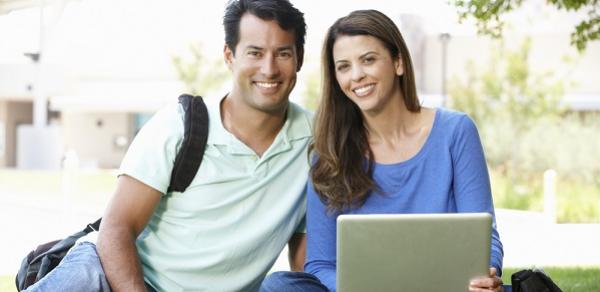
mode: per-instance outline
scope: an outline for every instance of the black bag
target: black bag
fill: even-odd
[[[526,269],[515,273],[511,276],[512,290],[514,292],[562,292],[562,290],[541,270],[536,269],[532,270],[530,269]]]
[[[208,114],[206,106],[200,96],[196,97],[184,94],[179,97],[179,102],[183,107],[185,111],[184,126],[184,136],[181,147],[176,157],[171,175],[170,184],[168,190],[182,192],[188,187],[197,172],[202,160],[208,136]],[[102,218],[98,218],[94,223],[89,224],[82,230],[66,238],[50,242],[40,245],[23,259],[15,280],[18,291],[24,290],[41,279],[56,267],[79,238],[84,236],[93,231],[98,231]]]

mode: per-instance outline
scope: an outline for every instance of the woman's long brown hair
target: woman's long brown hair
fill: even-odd
[[[360,109],[342,91],[336,79],[333,55],[333,46],[338,37],[345,36],[366,35],[375,37],[382,41],[392,57],[401,56],[405,74],[398,77],[405,104],[409,111],[420,112],[420,106],[417,96],[413,68],[408,49],[396,25],[384,14],[376,10],[359,10],[337,20],[329,29],[322,50],[322,95],[315,122],[314,141],[310,148],[310,155],[316,154],[316,160],[311,169],[311,178],[317,194],[330,212],[340,212],[345,209],[362,206],[371,191],[377,188],[372,176],[373,168],[373,154],[368,142],[368,132]]]

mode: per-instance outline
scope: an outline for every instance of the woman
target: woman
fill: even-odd
[[[328,31],[322,52],[323,74],[323,97],[316,115],[314,143],[311,148],[315,158],[307,195],[307,230],[308,238],[305,271],[310,274],[274,274],[263,283],[264,290],[274,289],[284,291],[292,287],[307,287],[305,291],[335,290],[336,254],[336,219],[339,214],[488,212],[494,214],[488,173],[481,143],[474,122],[465,114],[444,109],[433,109],[419,106],[410,55],[398,28],[386,15],[374,10],[354,11],[336,21]],[[503,252],[499,236],[494,223],[492,236],[490,276],[473,280],[469,285],[470,291],[502,291],[501,272]]]

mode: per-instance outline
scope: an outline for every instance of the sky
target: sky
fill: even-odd
[[[43,14],[44,32],[40,38],[40,9],[34,8],[16,11],[0,17],[0,66],[8,64],[28,64],[32,62],[22,53],[39,51],[40,43],[44,53],[44,62],[58,67],[62,74],[74,74],[81,80],[172,80],[176,74],[172,61],[173,56],[190,56],[189,45],[201,44],[205,55],[214,59],[222,59],[223,39],[222,17],[226,1],[160,0],[45,0],[49,4]],[[476,35],[472,21],[459,25],[455,8],[449,5],[446,0],[397,1],[383,0],[336,0],[330,1],[294,0],[294,5],[304,12],[308,27],[305,51],[305,68],[317,67],[321,44],[326,30],[336,19],[356,9],[378,9],[396,21],[402,32],[402,23],[397,22],[402,15],[412,15],[421,21],[425,33],[431,35],[447,32],[453,35]],[[555,33],[562,30],[567,34],[578,18],[572,14],[559,13],[547,8],[544,0],[530,0],[516,13],[510,16],[520,32]]]
[[[82,54],[101,50],[113,57],[125,56],[132,50],[143,57],[152,50],[147,47],[148,43],[170,53],[180,53],[185,46],[181,45],[196,40],[202,42],[207,48],[207,52],[221,52],[223,37],[221,19],[226,1],[162,0],[77,0],[73,1],[57,0],[46,0],[50,4],[44,15],[46,26],[49,30],[45,37],[44,45],[49,49],[49,57],[65,58],[64,54],[72,54],[76,50]],[[457,23],[456,9],[448,4],[446,0],[397,1],[383,0],[357,0],[329,1],[297,0],[293,2],[305,15],[308,26],[307,39],[307,52],[318,51],[325,31],[336,19],[356,9],[379,9],[395,20],[402,14],[413,14],[421,17],[427,33],[475,34],[475,30],[471,23],[461,25]],[[36,50],[40,44],[39,29],[39,10],[35,8],[13,12],[0,17],[0,35],[2,39],[10,41],[0,43],[0,62],[26,62],[20,51],[27,50]],[[533,17],[535,21],[529,21],[528,30],[549,31],[572,28],[568,25],[557,25],[557,18],[552,10],[543,8],[546,1],[534,0],[525,3],[512,17],[525,22]],[[573,23],[578,18],[562,12],[559,23]]]

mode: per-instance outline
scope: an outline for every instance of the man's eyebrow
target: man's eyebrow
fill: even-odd
[[[257,50],[261,51],[264,50],[262,47],[251,45],[248,46],[244,49],[249,50]]]
[[[277,48],[277,50],[275,51],[281,52],[279,51],[293,50],[294,47],[290,45],[291,46],[285,46]]]

